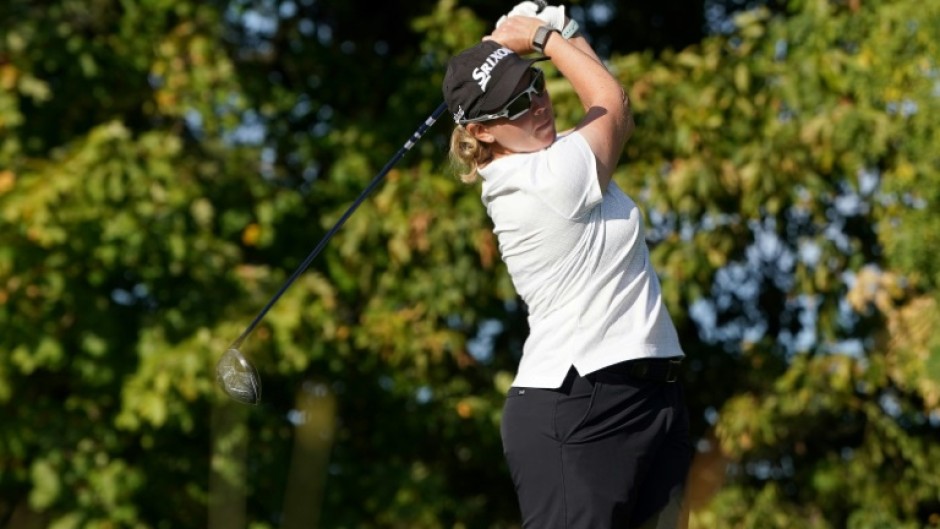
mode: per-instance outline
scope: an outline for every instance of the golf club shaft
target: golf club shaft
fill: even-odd
[[[378,185],[395,164],[412,148],[443,113],[447,108],[446,103],[441,103],[387,163],[346,211],[275,294],[261,310],[230,347],[234,349],[238,349],[247,336],[253,331],[271,308],[280,298],[291,284],[306,270],[332,237],[365,199]]]

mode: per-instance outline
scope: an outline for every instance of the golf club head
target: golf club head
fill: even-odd
[[[221,357],[216,366],[216,373],[218,381],[226,393],[235,400],[247,404],[255,405],[260,402],[261,394],[261,382],[257,371],[238,349],[230,347]]]

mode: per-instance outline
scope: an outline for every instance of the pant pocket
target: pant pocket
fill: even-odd
[[[554,418],[555,438],[563,443],[568,442],[576,434],[578,430],[589,418],[595,402],[597,386],[582,378],[577,378],[570,393],[562,396],[555,402]]]

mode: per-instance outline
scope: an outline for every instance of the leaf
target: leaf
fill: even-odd
[[[29,495],[30,506],[37,510],[43,510],[54,504],[61,492],[62,485],[58,475],[58,469],[48,460],[40,459],[32,463],[30,474],[33,485]]]

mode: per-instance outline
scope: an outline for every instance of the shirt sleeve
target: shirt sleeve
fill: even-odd
[[[602,202],[603,198],[597,176],[596,159],[587,142],[579,132],[572,132],[558,140],[541,154],[531,175],[533,192],[550,208],[563,217],[573,219],[582,217]]]

